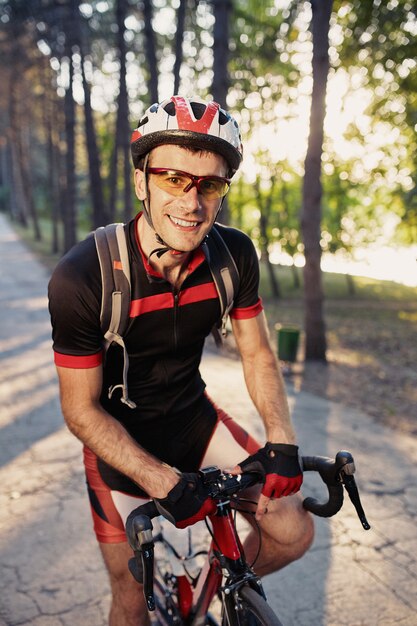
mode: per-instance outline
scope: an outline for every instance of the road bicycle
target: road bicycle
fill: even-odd
[[[260,481],[260,476],[253,473],[233,475],[223,473],[216,466],[200,469],[200,474],[217,506],[217,511],[205,521],[212,540],[209,549],[193,552],[190,545],[186,555],[180,554],[160,529],[153,537],[151,519],[160,516],[153,501],[140,506],[129,515],[126,524],[126,533],[135,556],[128,564],[137,581],[142,583],[148,610],[155,613],[160,626],[282,626],[281,622],[268,604],[260,579],[246,560],[236,525],[236,512],[245,500],[237,494]],[[352,455],[346,451],[339,451],[334,459],[323,457],[300,457],[303,471],[316,471],[327,486],[328,496],[324,503],[310,496],[303,501],[304,508],[321,517],[329,517],[335,515],[343,505],[344,486],[366,531],[370,528],[363,509],[354,477],[355,467]],[[190,573],[189,561],[204,556],[204,561],[197,575]],[[218,617],[210,610],[215,598],[219,604]],[[162,549],[154,560],[154,544]],[[173,571],[169,564],[173,562],[177,564]]]

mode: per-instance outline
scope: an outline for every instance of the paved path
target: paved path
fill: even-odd
[[[49,319],[46,307],[47,273],[19,241],[4,218],[0,215],[0,543],[0,626],[105,626],[109,600],[109,589],[92,532],[80,458],[80,445],[65,429],[60,413],[55,372],[52,364]],[[350,448],[355,456],[364,507],[372,526],[372,531],[363,532],[349,500],[336,518],[317,521],[317,537],[312,549],[302,560],[265,579],[267,594],[286,626],[415,626],[417,622],[417,534],[416,527],[417,503],[417,442],[375,424],[368,416],[289,386],[290,403],[303,454],[332,454],[340,448]],[[239,364],[233,360],[208,352],[204,358],[203,369],[211,394],[241,419],[248,428],[259,434],[257,418],[245,393]],[[319,484],[307,476],[305,488],[317,492]]]

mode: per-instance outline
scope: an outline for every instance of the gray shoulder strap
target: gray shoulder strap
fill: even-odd
[[[223,238],[217,228],[214,225],[207,238],[203,248],[219,297],[221,310],[221,318],[219,323],[212,331],[217,344],[221,344],[222,338],[226,336],[226,325],[229,314],[233,306],[234,300],[239,288],[240,279],[238,269],[231,253]]]
[[[104,338],[104,347],[105,353],[113,342],[122,347],[124,360],[123,373],[123,383],[109,387],[109,398],[117,387],[122,389],[122,396],[121,401],[134,409],[136,404],[128,398],[127,381],[127,376],[129,365],[129,359],[123,338],[129,323],[129,317],[131,297],[131,286],[129,258],[124,225],[120,223],[115,223],[97,229],[94,233],[97,252],[100,265],[102,284],[102,293],[100,323]]]

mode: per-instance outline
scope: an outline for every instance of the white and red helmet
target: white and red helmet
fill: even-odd
[[[161,102],[151,105],[146,111],[133,132],[131,140],[131,150],[134,167],[139,167],[140,161],[154,148],[163,144],[172,144],[215,152],[223,156],[229,165],[232,175],[237,171],[242,159],[242,144],[238,124],[232,116],[221,108],[219,104],[213,101],[207,102],[197,97],[189,99],[181,96],[174,96]]]

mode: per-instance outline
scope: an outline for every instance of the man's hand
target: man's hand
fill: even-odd
[[[303,480],[302,471],[300,467],[298,455],[298,446],[287,444],[276,444],[268,442],[265,446],[246,459],[233,469],[231,473],[239,473],[244,471],[255,472],[261,475],[263,484],[262,493],[259,499],[255,518],[259,520],[266,511],[270,499],[291,495],[299,491]]]
[[[154,498],[155,503],[159,512],[178,528],[184,528],[197,522],[216,511],[216,505],[210,496],[208,490],[204,485],[198,474],[192,473],[183,473],[179,481],[169,492],[166,498]]]

